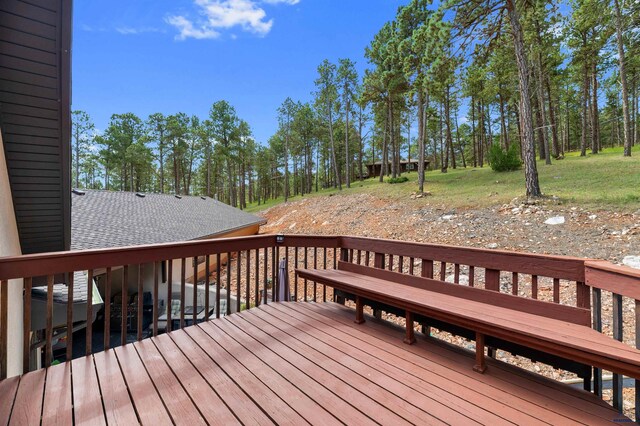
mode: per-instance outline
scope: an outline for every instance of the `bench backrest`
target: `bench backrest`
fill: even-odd
[[[483,289],[454,284],[432,279],[409,275],[371,267],[340,261],[337,269],[373,277],[400,284],[467,299],[529,313],[589,327],[591,326],[591,314],[590,310],[516,296]]]

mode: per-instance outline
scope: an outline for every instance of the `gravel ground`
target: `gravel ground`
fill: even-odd
[[[260,213],[269,222],[261,229],[267,233],[310,234],[321,235],[351,235],[443,244],[603,259],[619,264],[626,255],[640,255],[640,211],[629,213],[602,210],[590,211],[580,207],[559,204],[553,199],[532,204],[516,198],[509,204],[482,209],[449,209],[445,206],[434,205],[428,196],[420,197],[414,194],[402,199],[382,199],[369,194],[339,194],[325,197],[312,197],[299,201],[278,205]],[[558,380],[569,380],[575,378],[572,374],[499,351],[498,358]],[[635,346],[634,304],[632,300],[625,299],[623,310],[625,321],[624,342]],[[603,292],[603,331],[611,336],[612,316],[611,295]],[[561,281],[561,304],[575,304],[575,284]],[[539,284],[541,300],[552,300],[552,280],[541,278]],[[433,334],[464,347],[473,348],[472,342],[433,330]],[[625,413],[632,415],[634,390],[625,390]],[[524,296],[530,293],[530,280],[522,276],[519,293]],[[504,273],[501,284],[505,293],[510,291],[510,276]],[[557,225],[544,224],[551,217],[564,217],[564,223]],[[482,269],[476,268],[476,282],[482,282]],[[313,266],[313,250],[308,253],[308,264]],[[298,282],[299,299],[302,299],[303,283]],[[322,286],[318,286],[317,299],[322,301]],[[384,314],[390,320],[401,322],[395,317]],[[318,262],[322,265],[323,255],[320,251]],[[604,399],[609,400],[611,394],[605,392]],[[331,251],[328,255],[330,265],[333,257]],[[469,274],[464,266],[460,274]],[[313,290],[309,289],[308,297],[312,298]],[[448,269],[446,275],[453,274],[453,269]]]

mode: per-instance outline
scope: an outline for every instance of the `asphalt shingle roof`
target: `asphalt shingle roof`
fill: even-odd
[[[83,195],[72,193],[71,249],[76,250],[162,243],[193,240],[225,233],[252,225],[266,223],[264,219],[247,213],[208,197],[186,196],[177,197],[173,195],[161,194],[146,194],[143,198],[131,192],[118,192],[95,190],[85,190]]]

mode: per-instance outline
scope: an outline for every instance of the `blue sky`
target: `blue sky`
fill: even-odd
[[[393,18],[398,7],[407,1],[390,0],[83,0],[74,3],[73,66],[73,109],[88,111],[99,130],[105,130],[112,113],[132,112],[143,118],[154,112],[171,113],[181,112],[206,117],[212,102],[225,99],[235,106],[240,117],[249,122],[258,141],[264,144],[277,128],[276,109],[287,96],[303,101],[311,99],[318,64],[325,58],[335,62],[338,58],[347,57],[355,61],[361,73],[366,67],[364,49],[382,25]]]

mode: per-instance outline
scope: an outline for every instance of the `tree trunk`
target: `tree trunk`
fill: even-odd
[[[625,64],[625,55],[622,24],[622,15],[620,7],[619,0],[614,0],[614,5],[616,16],[616,32],[618,52],[619,70],[622,92],[623,121],[624,129],[624,156],[631,156],[631,141],[632,143],[631,132],[628,93],[627,80]]]
[[[519,19],[514,0],[505,0],[513,35],[519,77],[520,101],[524,151],[525,155],[524,159],[525,171],[526,193],[527,197],[538,197],[542,195],[539,184],[535,154],[535,145],[533,135],[533,130],[528,78],[529,76],[528,64],[524,44],[522,30]]]
[[[475,99],[472,95],[471,100],[471,118],[472,132],[473,154],[473,166],[475,169],[478,165],[478,157],[476,136],[475,115]]]
[[[548,98],[549,115],[551,128],[552,140],[552,150],[553,156],[557,159],[560,155],[560,147],[558,135],[558,130],[556,120],[556,116],[554,107],[552,99],[553,99],[551,89],[550,78],[547,74],[546,79],[546,86]]]
[[[349,142],[349,123],[350,107],[350,103],[348,98],[346,103],[345,120],[345,183],[347,188],[350,188],[351,179],[350,174],[350,165]]]
[[[587,140],[587,134],[589,111],[588,102],[589,104],[590,90],[590,80],[588,74],[588,69],[586,63],[583,67],[583,97],[582,102],[581,139],[581,151],[580,156],[586,156]]]
[[[332,115],[330,110],[329,115],[329,128],[331,148],[331,154],[333,166],[335,177],[339,190],[342,190],[342,186],[341,177],[339,172],[336,157],[334,139],[333,128]]]
[[[592,122],[592,132],[591,149],[593,155],[599,152],[600,143],[599,126],[598,96],[597,66],[595,62],[592,65],[592,100],[591,104]]]
[[[419,188],[418,190],[421,195],[424,191],[425,172],[424,168],[425,156],[425,118],[426,110],[423,90],[421,88],[418,92],[418,163],[418,184]],[[427,98],[428,100],[428,93]]]

